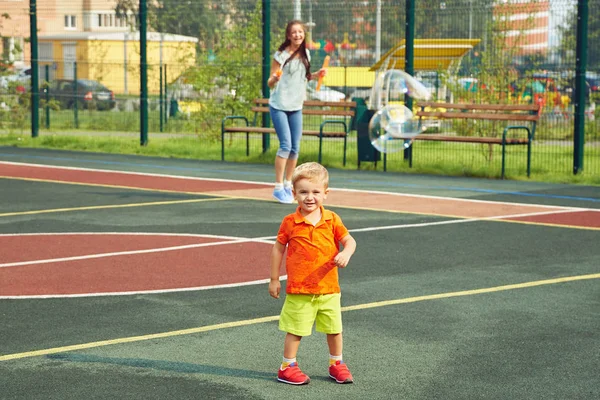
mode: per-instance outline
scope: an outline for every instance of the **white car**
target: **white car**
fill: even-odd
[[[17,86],[29,87],[31,78],[31,68],[27,68],[18,71],[15,73],[8,75],[0,76],[0,88],[7,89],[12,82],[15,82]]]
[[[337,91],[326,86],[322,84],[319,91],[316,90],[317,81],[308,81],[306,93],[306,97],[308,100],[331,101],[341,101],[345,100],[346,96],[344,93]]]

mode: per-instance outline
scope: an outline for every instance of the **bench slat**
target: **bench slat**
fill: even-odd
[[[535,122],[539,120],[539,115],[521,114],[516,114],[484,113],[454,112],[426,111],[419,111],[415,114],[420,117],[430,117],[450,119],[469,119],[492,120],[515,121],[530,121]]]
[[[354,112],[352,111],[337,110],[329,109],[302,109],[302,113],[306,115],[321,115],[344,116],[350,116],[350,117],[354,116]],[[270,108],[266,107],[252,107],[250,111],[255,112],[268,113]]]
[[[329,101],[309,100],[305,100],[303,104],[304,106],[321,107],[329,107],[352,108],[356,108],[356,102],[352,101]],[[252,101],[256,104],[263,105],[268,105],[270,99],[266,98],[257,98]]]
[[[224,128],[224,132],[237,133],[261,133],[276,134],[274,128],[257,127],[247,126],[228,126]],[[323,137],[342,137],[346,136],[346,132],[340,131],[333,131],[331,132],[323,132]],[[310,136],[319,136],[319,131],[315,130],[303,130],[302,134]]]
[[[454,103],[426,102],[418,102],[416,106],[422,107],[441,108],[450,109],[473,110],[484,110],[507,111],[526,111],[535,112],[539,111],[539,105],[523,105],[501,104],[476,104]]]
[[[502,138],[494,137],[476,137],[458,136],[440,135],[426,134],[422,134],[417,136],[412,140],[429,141],[436,141],[455,142],[472,143],[495,144],[502,144]],[[530,141],[526,138],[507,138],[506,141],[507,144],[526,144]]]

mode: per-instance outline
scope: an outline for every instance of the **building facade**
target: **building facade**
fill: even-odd
[[[537,53],[546,56],[550,47],[550,0],[503,0],[497,2],[494,7],[494,18],[500,29],[505,34],[506,48],[517,48],[518,55],[525,55]]]

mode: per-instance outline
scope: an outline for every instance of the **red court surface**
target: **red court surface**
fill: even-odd
[[[572,227],[577,226],[600,229],[600,210],[572,209],[565,207],[536,205],[423,196],[379,192],[345,191],[332,189],[326,202],[330,206],[337,206],[386,211],[446,216],[460,218],[494,218],[535,223],[561,225]],[[0,162],[0,177],[30,179],[57,182],[88,184],[168,191],[183,193],[200,193],[215,196],[246,198],[272,201],[272,185],[252,182],[226,181],[199,178],[81,169]],[[586,211],[582,218],[581,211]]]
[[[0,162],[0,176],[58,182],[127,187],[134,187],[140,189],[150,189],[155,190],[200,193],[232,189],[254,189],[261,186],[253,183],[236,182],[171,176],[116,172],[112,171],[103,171],[32,165],[24,165]],[[273,187],[264,183],[263,187]]]
[[[265,242],[237,241],[231,238],[190,235],[160,234],[122,234],[110,233],[92,234],[52,234],[0,235],[0,247],[2,254],[0,261],[0,296],[10,297],[31,296],[90,295],[180,290],[212,287],[222,285],[235,285],[264,280],[269,262],[270,244]],[[333,189],[328,196],[327,205],[379,211],[436,215],[456,218],[491,219],[533,224],[554,225],[569,228],[600,229],[600,210],[596,210],[475,200],[376,192],[348,191]],[[268,184],[158,175],[18,164],[0,162],[0,177],[83,184],[200,194],[271,201],[272,186]],[[240,270],[240,263],[249,267]]]
[[[0,296],[94,295],[129,292],[168,291],[187,288],[199,288],[219,285],[238,284],[264,279],[269,264],[270,244],[259,242],[241,242],[230,239],[196,236],[104,234],[40,234],[36,235],[0,235],[0,247],[3,251],[0,267]],[[176,248],[185,245],[189,248]],[[244,269],[239,268],[243,263]]]
[[[580,211],[576,211],[544,215],[517,217],[519,218],[510,218],[510,220],[536,223],[540,223],[563,226],[576,227],[596,228],[600,228],[600,212],[593,210],[582,210]]]

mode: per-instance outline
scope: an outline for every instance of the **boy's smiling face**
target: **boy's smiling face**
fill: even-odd
[[[304,215],[309,214],[317,210],[319,210],[327,196],[329,189],[325,187],[324,183],[321,181],[303,178],[295,182],[293,193]]]

